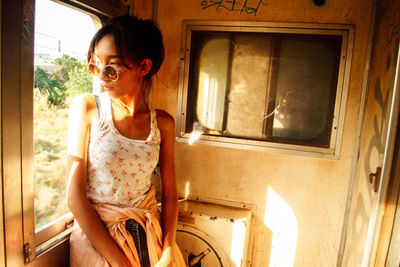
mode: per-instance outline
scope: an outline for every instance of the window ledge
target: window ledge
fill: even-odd
[[[184,134],[179,137],[175,138],[177,142],[192,144],[197,144],[217,146],[221,147],[238,149],[242,149],[254,151],[258,151],[274,153],[297,155],[313,157],[317,158],[334,159],[339,159],[340,152],[335,150],[334,148],[327,148],[306,146],[290,144],[278,143],[270,142],[266,141],[262,141],[243,139],[220,137],[212,136],[208,136],[200,135],[197,139],[193,139],[190,134]]]

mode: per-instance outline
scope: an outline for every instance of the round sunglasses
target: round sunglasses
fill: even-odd
[[[88,66],[88,70],[94,75],[100,77],[103,75],[112,81],[117,81],[119,77],[119,74],[125,70],[126,68],[121,69],[123,70],[117,70],[115,66],[111,65],[103,65],[100,60],[95,60],[98,61],[95,63],[91,62]]]

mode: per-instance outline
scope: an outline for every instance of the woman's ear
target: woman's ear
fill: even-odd
[[[150,71],[152,66],[152,61],[150,59],[146,58],[145,59],[144,58],[140,64],[141,68],[141,74],[142,76],[146,76]]]

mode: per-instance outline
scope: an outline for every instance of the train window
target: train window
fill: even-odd
[[[346,83],[350,62],[350,28],[340,25],[338,30],[330,24],[326,29],[322,26],[281,24],[251,23],[246,24],[242,22],[219,25],[208,22],[204,25],[200,22],[186,22],[184,26],[183,54],[184,64],[181,81],[180,130],[178,140],[228,146],[242,147],[252,149],[276,149],[288,151],[310,153],[329,156],[338,155],[338,145],[343,117],[342,109],[347,95]]]
[[[68,110],[71,98],[80,93],[92,91],[92,77],[87,71],[86,55],[90,40],[95,32],[97,23],[93,17],[87,14],[49,0],[37,0],[35,10],[34,77],[34,175],[35,182],[34,195],[36,245],[40,245],[61,231],[65,229],[72,217],[65,202],[66,179],[65,172],[65,164],[67,140]]]

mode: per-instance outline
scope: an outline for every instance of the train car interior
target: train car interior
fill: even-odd
[[[1,38],[0,167],[1,171],[0,210],[0,266],[69,266],[69,239],[75,220],[66,203],[66,177],[65,166],[69,105],[73,97],[81,93],[100,93],[99,80],[88,73],[87,53],[90,40],[103,23],[112,17],[130,15],[154,21],[164,35],[165,59],[153,82],[151,102],[155,108],[167,111],[175,120],[175,167],[177,188],[179,196],[176,241],[188,266],[286,267],[335,266],[347,267],[400,266],[400,133],[399,129],[400,67],[400,0],[294,0],[288,1],[260,0],[0,0]],[[154,168],[151,181],[157,190],[156,197],[160,198],[162,191],[159,168]]]

